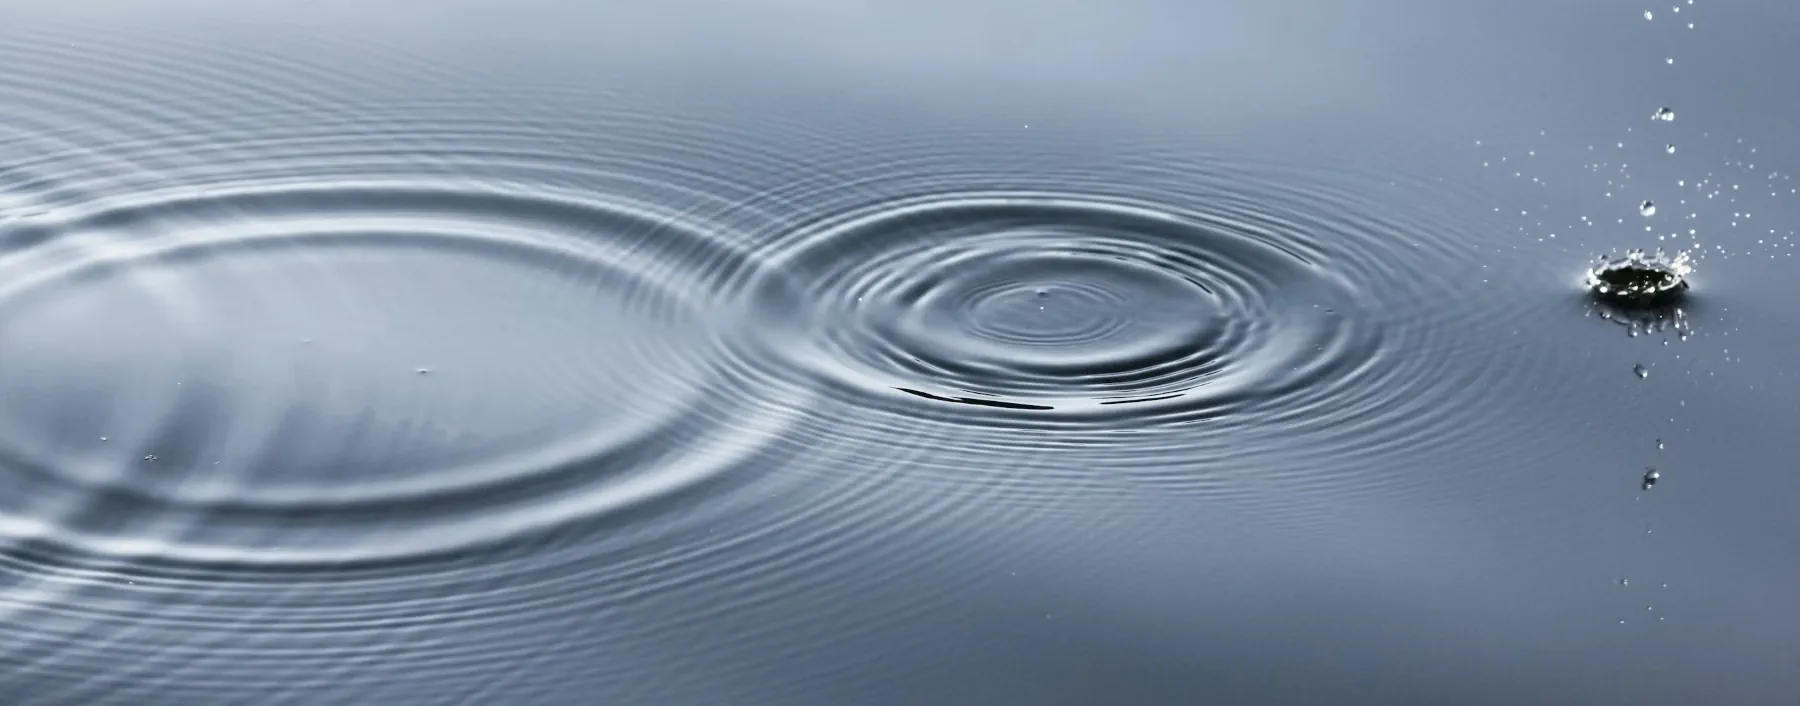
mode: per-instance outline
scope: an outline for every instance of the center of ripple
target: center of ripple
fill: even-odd
[[[1079,384],[1204,347],[1220,326],[1220,302],[1202,287],[1167,270],[1130,257],[1130,248],[1107,249],[1061,237],[1036,237],[1028,233],[997,233],[957,245],[966,252],[894,299],[901,308],[892,320],[892,334],[905,339],[901,347],[942,367],[983,366],[993,369],[1010,367],[1047,376],[1065,376],[1070,384]]]

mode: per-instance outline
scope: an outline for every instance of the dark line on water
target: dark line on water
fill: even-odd
[[[1128,404],[1145,403],[1175,399],[1183,396],[1186,393],[1175,393],[1160,396],[1101,401],[1097,404],[1104,405],[1121,405]]]
[[[1038,405],[963,397],[954,397],[942,396],[912,389],[896,387],[896,390],[924,398],[940,401],[998,408],[1041,411],[1055,409],[1051,406]]]

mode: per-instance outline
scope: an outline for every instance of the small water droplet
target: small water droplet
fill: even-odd
[[[1047,297],[1049,293],[1048,289],[1044,288],[1039,288],[1035,290],[1036,297]]]
[[[1653,216],[1656,212],[1656,206],[1652,201],[1646,200],[1641,203],[1640,208],[1640,214],[1646,217]]]
[[[1675,118],[1675,113],[1671,108],[1663,107],[1653,114],[1653,119],[1664,121],[1673,121]]]
[[[1640,379],[1647,378],[1649,372],[1647,367],[1642,364],[1636,364],[1633,368],[1634,374]]]
[[[1648,21],[1653,20],[1653,11],[1647,10],[1644,13],[1644,18]]]
[[[1674,154],[1676,151],[1676,145],[1672,144],[1668,144],[1665,148],[1666,153],[1670,154]]]
[[[153,462],[158,460],[158,457],[154,454],[144,455],[143,459],[144,461]]]
[[[105,436],[101,436],[102,437],[99,437],[100,441],[105,442],[109,441],[109,438]]]
[[[428,375],[431,371],[429,368],[421,367],[415,370],[415,373],[419,375]]]
[[[1663,450],[1665,447],[1663,439],[1659,438],[1655,440],[1655,445],[1657,450]]]
[[[1660,479],[1660,473],[1653,467],[1647,467],[1642,478],[1642,490],[1648,491],[1652,489]]]
[[[1629,578],[1619,578],[1618,583],[1622,586],[1629,586]]]

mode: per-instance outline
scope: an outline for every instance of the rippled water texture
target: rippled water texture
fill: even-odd
[[[1251,507],[1272,487],[1409,495],[1426,489],[1405,476],[1334,478],[1303,459],[1343,459],[1395,450],[1481,453],[1485,407],[1458,398],[1534,363],[1531,352],[1459,344],[1463,331],[1514,325],[1531,311],[1456,294],[1467,252],[1433,233],[1456,225],[1389,208],[1355,187],[1366,175],[1132,146],[1086,151],[1056,169],[1019,161],[1052,143],[971,134],[880,144],[768,123],[748,130],[595,107],[553,94],[335,103],[325,76],[253,72],[199,77],[207,91],[244,91],[239,107],[127,96],[153,109],[60,123],[54,117],[108,94],[13,80],[27,119],[1,176],[10,199],[0,271],[0,448],[10,489],[0,503],[9,574],[42,594],[7,608],[23,684],[63,698],[96,698],[152,672],[174,674],[147,693],[228,695],[250,687],[299,687],[302,672],[340,670],[395,688],[443,676],[401,663],[359,668],[357,650],[396,644],[367,621],[415,623],[432,641],[408,643],[418,666],[502,661],[547,648],[531,631],[630,595],[751,603],[827,581],[836,554],[876,528],[889,538],[934,514],[1004,524],[1152,507],[1173,492]],[[941,538],[889,551],[880,576],[962,550]],[[595,614],[576,643],[614,650],[634,644]],[[89,687],[63,683],[107,664],[134,664]],[[123,83],[147,70],[119,65],[103,76]],[[1306,505],[1283,501],[1275,512],[1303,518]],[[1425,197],[1411,181],[1386,199]],[[457,630],[491,636],[452,647]]]
[[[1507,539],[1508,507],[1556,524],[1558,504],[1483,503],[1513,480],[1492,468],[1569,464],[1583,452],[1589,353],[1543,340],[1545,321],[1586,323],[1578,260],[1545,267],[1546,248],[1492,245],[1492,196],[1409,164],[1250,148],[1156,132],[905,114],[892,102],[762,100],[723,83],[691,95],[594,74],[546,74],[492,49],[351,43],[327,16],[252,41],[205,23],[141,32],[89,19],[0,33],[0,377],[0,683],[23,704],[302,703],[891,703],[958,692],[979,703],[1165,702],[1129,693],[1123,673],[1188,674],[1184,654],[1233,679],[1343,660],[1345,673],[1317,672],[1320,689],[1398,664],[1427,669],[1460,634],[1524,640],[1490,614],[1453,629],[1431,622],[1385,658],[1271,617],[1320,611],[1377,617],[1425,604],[1465,565],[1505,577],[1554,538]],[[1086,663],[1101,686],[1073,702],[1061,687]]]
[[[732,264],[730,247],[709,240],[706,225],[627,203],[601,203],[534,188],[529,194],[348,180],[305,185],[244,183],[202,190],[179,189],[64,207],[11,229],[14,237],[39,244],[7,258],[0,354],[9,362],[4,411],[8,462],[44,491],[12,496],[17,535],[113,554],[263,564],[340,562],[455,549],[646,502],[720,474],[780,429],[778,417],[741,418],[720,353],[734,327],[710,298],[708,276]]]

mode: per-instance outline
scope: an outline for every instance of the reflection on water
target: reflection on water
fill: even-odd
[[[1729,287],[1675,303],[1597,299],[1567,281],[1573,247],[1534,217],[1524,238],[1509,206],[1522,193],[1484,179],[1433,101],[1414,110],[1379,97],[1316,115],[1300,89],[1332,67],[1247,42],[1179,43],[1191,6],[1060,4],[1004,53],[986,41],[896,47],[896,35],[959,16],[977,38],[1013,15],[935,6],[848,9],[773,1],[701,19],[690,8],[501,9],[471,2],[434,14],[325,2],[313,14],[192,1],[158,14],[20,2],[0,42],[0,381],[0,684],[22,704],[299,703],[1516,703],[1664,698],[1778,693],[1793,677],[1753,660],[1793,620],[1762,614],[1784,568],[1704,550],[1714,538],[1784,535],[1715,495],[1702,510],[1658,505],[1656,565],[1616,534],[1635,510],[1615,508],[1621,442],[1657,434],[1757,457],[1783,443],[1733,427],[1668,429],[1671,411],[1709,394],[1701,355],[1742,356]],[[1727,588],[1659,596],[1659,632],[1621,634],[1613,613],[1623,570],[1672,577],[1705,570]],[[1107,101],[1168,107],[1200,69],[1236,61],[1266,68],[1216,81],[1209,110],[1106,121]],[[1597,372],[1621,342],[1590,318],[1697,346],[1638,362],[1637,379]],[[1343,37],[1281,3],[1214,20],[1282,40]],[[1727,183],[1710,174],[1700,192],[1637,207],[1657,229]],[[1649,645],[1685,668],[1629,683],[1612,677]],[[1647,279],[1596,279],[1641,295],[1685,284],[1685,259]],[[1672,504],[1710,498],[1659,439],[1656,467],[1684,469]],[[833,72],[923,79],[851,90],[819,78]],[[1436,71],[1356,50],[1367,76]],[[1759,419],[1789,398],[1763,391],[1743,403]],[[1113,51],[1076,62],[1066,35]],[[733,53],[786,36],[792,53]],[[1792,499],[1800,488],[1764,482],[1759,497]],[[719,41],[664,42],[680,27]],[[1379,13],[1431,12],[1399,0]]]

